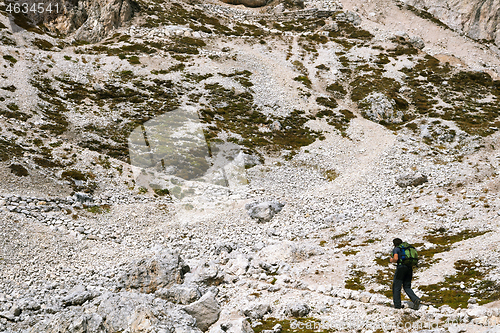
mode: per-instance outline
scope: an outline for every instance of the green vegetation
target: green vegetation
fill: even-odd
[[[6,36],[2,36],[0,37],[0,41],[3,45],[12,46],[16,46],[17,44],[14,40]]]
[[[21,28],[26,30],[32,32],[39,34],[44,34],[44,32],[33,24],[24,14],[20,12],[17,13],[16,14],[14,10],[13,12],[9,14],[14,18],[14,23]]]
[[[305,86],[310,89],[311,89],[312,85],[312,83],[308,77],[309,76],[304,75],[300,75],[296,77],[295,76],[294,80],[300,82]]]
[[[199,111],[202,121],[210,125],[205,133],[205,137],[208,142],[216,137],[220,131],[238,134],[243,138],[234,142],[252,150],[259,148],[270,151],[293,150],[310,144],[320,137],[320,133],[311,130],[303,125],[309,120],[303,111],[295,110],[286,117],[271,117],[259,112],[253,103],[253,95],[248,91],[238,94],[233,90],[226,89],[217,83],[214,84],[205,84],[205,89],[209,92],[208,96],[209,102],[206,108]],[[281,125],[281,129],[267,132],[260,132],[259,127],[269,127],[274,121],[278,121]]]
[[[322,27],[326,24],[324,20],[315,18],[310,18],[308,19],[294,20],[278,22],[273,23],[273,27],[278,30],[283,31],[292,31],[299,32],[310,31],[314,31]]]
[[[9,167],[9,168],[13,174],[19,177],[24,177],[29,175],[29,173],[27,169],[23,166],[19,164],[11,164]]]
[[[419,255],[419,267],[426,268],[439,261],[433,258],[435,254],[450,251],[453,244],[465,240],[483,235],[489,231],[480,231],[464,230],[456,234],[450,234],[446,229],[442,228],[431,231],[429,235],[423,237],[425,240],[435,245],[434,247],[426,249],[420,249],[418,248],[424,244],[418,243],[412,244],[417,248]]]
[[[51,43],[43,39],[35,38],[32,42],[33,45],[42,50],[49,51],[50,51],[53,49],[54,45]],[[65,57],[66,59],[66,56]]]
[[[39,90],[38,97],[46,103],[40,104],[37,105],[44,116],[45,121],[50,123],[40,126],[40,129],[48,131],[52,134],[56,135],[60,135],[66,131],[69,124],[65,115],[64,114],[67,110],[65,101],[60,97],[57,90],[52,87],[51,80],[48,78],[35,76],[30,82],[33,86]],[[67,97],[72,97],[68,95]]]
[[[347,93],[342,85],[336,82],[331,84],[326,87],[326,91],[333,95],[336,98],[343,98],[346,94]]]
[[[86,208],[87,211],[94,214],[100,214],[109,213],[111,209],[111,206],[106,204],[98,206],[98,205]]]
[[[3,55],[3,58],[11,63],[11,65],[15,64],[17,61],[13,56],[9,55]]]
[[[367,273],[354,267],[345,282],[345,287],[346,289],[357,290],[365,290],[364,279]]]
[[[168,190],[169,189],[155,189],[153,190],[156,195],[161,196],[170,196],[170,194]]]
[[[350,120],[356,118],[356,117],[351,111],[347,110],[340,110],[336,111],[328,109],[322,109],[316,114],[316,118],[325,118],[328,124],[335,127],[339,131],[343,137],[347,137],[346,131],[349,125]]]
[[[10,102],[7,106],[8,110],[6,110],[0,109],[0,115],[4,116],[4,117],[12,119],[16,119],[24,122],[25,121],[27,120],[32,116],[19,111],[19,107],[15,104]]]
[[[19,107],[14,103],[10,103],[7,105],[7,109],[8,108],[12,111],[18,111],[19,109]]]
[[[443,65],[436,59],[426,54],[425,59],[420,59],[414,69],[404,69],[408,86],[412,88],[412,98],[417,111],[422,115],[454,121],[463,131],[473,135],[487,136],[495,132],[495,128],[500,128],[500,107],[498,101],[500,97],[500,81],[494,81],[486,72],[458,72],[454,73],[452,68],[447,64]],[[443,100],[447,106],[437,106],[438,98]],[[422,84],[421,77],[426,78],[427,84]],[[441,84],[446,81],[449,84]]]
[[[49,78],[40,75],[35,77],[31,82],[39,91],[38,95],[45,103],[39,104],[39,108],[48,123],[41,126],[41,130],[47,130],[56,135],[64,133],[69,125],[65,114],[69,104],[79,105],[83,99],[87,99],[101,107],[107,105],[114,110],[121,110],[122,119],[118,122],[114,122],[104,127],[93,125],[88,125],[83,128],[84,131],[99,135],[103,140],[88,139],[80,142],[80,146],[106,154],[124,161],[129,161],[127,139],[129,135],[137,126],[154,117],[174,109],[178,106],[177,97],[177,87],[170,81],[156,79],[152,80],[154,84],[150,85],[143,84],[141,80],[134,80],[136,77],[132,71],[121,71],[116,74],[122,82],[132,81],[134,88],[127,86],[123,87],[120,83],[104,84],[103,89],[95,90],[89,86],[72,80],[68,77],[63,75],[55,78],[54,82]],[[132,107],[124,109],[123,105],[129,105]],[[61,94],[60,91],[64,92],[65,96]]]
[[[88,176],[89,175],[85,174],[78,170],[73,170],[75,169],[71,170],[63,171],[61,175],[61,178],[77,180],[83,181],[87,180]]]
[[[24,153],[24,149],[19,145],[15,143],[15,140],[8,140],[10,141],[5,140],[0,137],[0,161],[3,162],[8,161],[12,158],[17,158],[22,157]]]
[[[361,251],[357,250],[354,250],[353,249],[349,250],[343,251],[343,254],[347,256],[350,255],[354,255],[358,253],[359,252]]]
[[[249,78],[252,74],[251,72],[247,70],[242,70],[244,71],[236,71],[230,74],[226,74],[220,73],[218,74],[225,77],[230,77],[241,84],[243,86],[247,88],[252,87],[253,83],[249,80]]]
[[[351,42],[357,43],[362,42],[366,40],[370,40],[374,37],[367,31],[354,26],[351,22],[337,22],[339,30],[335,31],[330,31],[328,36],[334,38],[340,42],[347,39]]]
[[[389,298],[392,298],[392,287],[395,268],[393,265],[384,269],[377,270],[375,274],[371,275],[365,279],[364,283],[368,283],[373,282],[381,286],[387,287],[378,292]],[[375,292],[374,290],[370,290],[370,292]],[[388,259],[387,262],[388,264]]]
[[[172,53],[197,54],[199,54],[199,52],[198,48],[200,48],[206,46],[206,44],[203,40],[189,37],[182,37],[180,38],[175,39],[175,43],[169,47],[168,46],[168,51]]]
[[[154,48],[150,47],[143,44],[131,44],[127,45],[124,45],[120,47],[111,48],[104,45],[100,45],[94,46],[89,48],[89,47],[84,46],[75,50],[75,53],[105,54],[109,56],[120,56],[121,59],[126,54],[152,54],[158,51]],[[154,44],[159,47],[163,47],[163,45],[160,45]]]
[[[324,170],[323,173],[324,177],[329,181],[332,181],[336,179],[337,178],[339,174],[334,170],[330,170],[332,169],[328,170]]]
[[[63,165],[47,158],[44,158],[35,156],[34,158],[33,156],[33,161],[38,165],[45,168],[51,168],[62,167]]]
[[[139,59],[140,58],[136,56],[132,56],[127,59],[129,63],[135,65],[135,64],[139,64],[141,63]]]
[[[383,253],[379,252],[378,251],[377,255],[374,260],[376,263],[376,264],[380,266],[384,266],[388,267],[390,262],[389,261],[389,257]]]
[[[186,66],[184,64],[180,63],[176,65],[174,65],[165,70],[164,69],[156,71],[156,70],[151,71],[151,73],[155,75],[162,74],[166,74],[177,71],[182,71],[184,70]]]
[[[486,269],[483,264],[476,260],[471,261],[463,260],[459,260],[454,265],[457,272],[455,275],[446,276],[444,281],[435,284],[424,286],[420,286],[419,289],[426,293],[426,296],[422,297],[423,301],[428,302],[436,306],[440,306],[446,304],[455,309],[461,307],[466,308],[470,297],[475,297],[479,299],[481,304],[483,304],[500,299],[500,284],[487,279]]]
[[[449,233],[446,229],[442,228],[431,231],[429,235],[423,237],[425,240],[435,245],[431,248],[427,249],[421,249],[422,243],[414,243],[413,245],[417,248],[419,255],[419,264],[418,269],[424,269],[439,261],[433,258],[435,254],[450,251],[453,244],[462,241],[485,234],[488,231],[479,231],[465,230],[455,234]],[[380,292],[388,297],[392,297],[392,283],[395,267],[389,263],[388,257],[382,253],[378,253],[374,260],[377,265],[385,267],[376,271],[377,272],[369,276],[363,275],[360,277],[365,284],[374,283],[388,287]],[[451,277],[441,284],[422,287],[419,290],[428,291],[428,300],[433,304],[438,306],[446,304],[456,308],[456,304],[462,304],[464,300],[463,296],[457,294],[457,303],[452,306],[452,299],[456,289],[450,289],[454,292],[443,292],[443,300],[439,300],[440,295],[448,282],[453,281]],[[490,300],[495,297],[500,296],[500,293],[495,294],[493,286],[491,281],[484,283],[485,297]],[[462,276],[457,276],[455,281],[459,286]],[[433,301],[429,300],[438,297]]]
[[[331,98],[323,97],[317,97],[316,100],[316,102],[320,105],[333,109],[337,107],[338,105],[335,99]]]
[[[105,169],[110,169],[111,167],[111,162],[109,160],[109,156],[107,156],[104,158],[103,158],[100,156],[99,155],[97,163],[101,165]]]
[[[1,87],[1,89],[12,92],[16,91],[17,88],[13,85],[11,85],[9,86]]]

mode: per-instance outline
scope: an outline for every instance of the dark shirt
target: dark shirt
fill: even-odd
[[[403,266],[402,265],[401,263],[402,251],[400,247],[394,247],[393,252],[392,250],[393,258],[395,254],[398,254],[398,258],[397,267]]]

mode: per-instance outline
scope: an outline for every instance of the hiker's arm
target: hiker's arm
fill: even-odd
[[[398,260],[398,254],[396,253],[391,259],[390,257],[390,262],[392,263],[396,263]]]

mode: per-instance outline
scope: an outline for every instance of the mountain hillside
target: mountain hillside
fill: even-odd
[[[493,42],[499,45],[500,41],[500,36],[498,27],[500,23],[500,3],[494,0],[488,1],[449,1],[441,2],[414,0],[403,2],[424,11],[426,11],[453,29],[462,32],[466,35],[476,40],[480,40]]]
[[[334,332],[400,332],[403,326],[410,331],[495,332],[500,321],[499,296],[500,270],[500,195],[500,59],[495,45],[463,36],[429,7],[427,13],[417,9],[428,5],[384,1],[282,1],[234,4],[217,1],[110,1],[60,2],[61,13],[16,13],[12,2],[0,4],[0,289],[0,332],[291,332],[295,330]],[[414,244],[420,255],[420,266],[415,272],[413,287],[423,304],[419,310],[392,308],[391,287],[394,269],[388,260],[396,236]]]

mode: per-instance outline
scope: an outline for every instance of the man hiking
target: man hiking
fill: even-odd
[[[390,261],[392,263],[396,263],[396,270],[394,276],[393,284],[392,288],[393,292],[393,298],[394,308],[398,309],[402,309],[401,302],[401,288],[403,288],[405,292],[414,304],[413,309],[418,310],[420,304],[420,300],[414,293],[411,288],[411,283],[413,275],[413,270],[412,266],[404,263],[401,259],[405,257],[405,253],[403,251],[400,246],[403,243],[401,239],[395,238],[393,241],[394,247]]]

